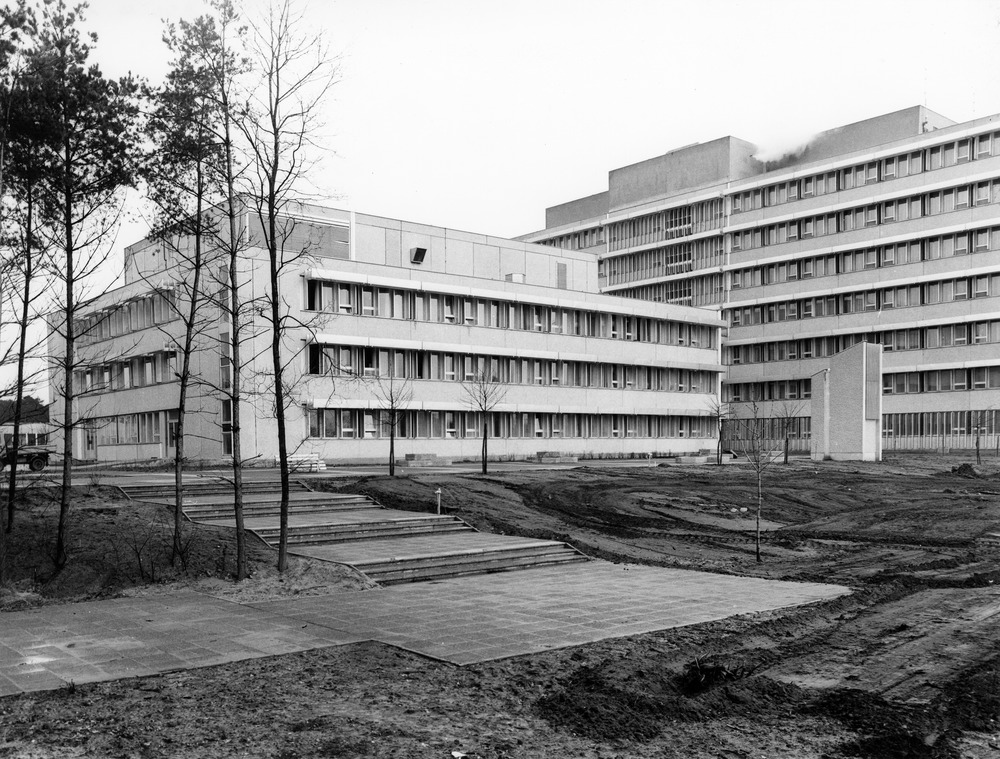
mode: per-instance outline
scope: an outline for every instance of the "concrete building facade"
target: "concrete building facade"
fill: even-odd
[[[281,297],[288,319],[282,348],[292,401],[287,410],[291,451],[333,462],[386,461],[391,420],[395,419],[396,453],[474,459],[479,456],[484,423],[489,426],[491,458],[524,458],[547,452],[566,455],[622,457],[686,453],[712,447],[716,424],[711,414],[721,378],[719,313],[687,306],[620,298],[598,292],[598,259],[588,251],[568,250],[303,204],[290,214],[286,250],[291,260],[281,275]],[[189,241],[172,246],[148,239],[126,249],[126,285],[87,302],[77,316],[79,362],[72,378],[77,392],[75,455],[86,460],[124,461],[173,458],[177,418],[179,353],[192,273],[182,254]],[[224,261],[209,260],[202,275],[206,301],[200,310],[185,426],[186,458],[223,460],[232,452],[232,370]],[[241,219],[249,245],[241,257],[243,314],[248,323],[241,346],[246,404],[240,434],[245,459],[271,463],[277,452],[266,310],[259,305],[268,294],[266,254],[253,240],[254,219],[248,210]],[[500,388],[501,398],[486,419],[465,391],[478,377]],[[62,337],[51,331],[54,396],[59,396]],[[388,415],[387,393],[406,389],[398,417]]]
[[[793,432],[802,450],[809,447],[813,376],[829,367],[835,355],[863,341],[882,345],[882,443],[884,448],[970,447],[978,433],[995,442],[1000,423],[1000,115],[959,124],[919,106],[830,130],[773,160],[761,160],[754,145],[732,137],[687,147],[610,172],[607,191],[547,209],[545,229],[520,239],[562,249],[585,252],[597,259],[601,292],[642,300],[718,310],[724,321],[722,402],[735,408],[753,398],[773,418],[794,417]]]

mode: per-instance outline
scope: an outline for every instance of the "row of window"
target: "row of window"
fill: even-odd
[[[96,433],[98,445],[152,444],[161,442],[160,412],[146,412],[98,418],[87,426],[87,434],[89,439]],[[88,449],[93,447],[88,443]]]
[[[724,362],[728,365],[751,364],[826,357],[834,355],[860,342],[881,343],[885,352],[931,349],[972,344],[1000,343],[1000,320],[968,323],[952,324],[929,327],[880,331],[731,346],[724,348]]]
[[[78,318],[74,324],[78,344],[88,344],[116,336],[128,334],[176,319],[178,317],[173,290],[163,290],[140,298],[134,299],[120,305]]]
[[[992,274],[856,292],[729,309],[728,316],[731,326],[736,327],[850,314],[861,312],[871,312],[983,298],[1000,296],[1000,274]]]
[[[154,354],[144,355],[74,371],[74,388],[77,393],[125,390],[174,381],[177,377],[176,352],[159,352]]]
[[[724,264],[724,249],[722,237],[718,236],[635,253],[629,253],[611,258],[604,259],[599,262],[599,277],[604,277],[606,281],[601,284],[611,285],[678,274],[699,269],[718,267]]]
[[[613,251],[636,246],[655,243],[690,235],[722,227],[724,220],[724,204],[721,197],[675,208],[663,210],[636,218],[615,222],[608,224],[609,250]]]
[[[591,229],[563,235],[539,242],[541,244],[562,249],[577,250],[586,249],[592,247],[605,244],[605,231],[603,227],[598,227]]]
[[[1000,432],[1000,411],[989,409],[988,410],[892,413],[883,415],[882,433],[885,438],[911,437],[932,437],[948,435],[987,434],[991,435]]]
[[[22,432],[18,434],[19,447],[24,446],[46,445],[48,441],[48,433]],[[8,448],[12,446],[14,437],[12,433],[5,433],[3,436],[3,443]]]
[[[704,276],[672,280],[622,289],[614,291],[613,295],[657,302],[664,302],[681,305],[702,306],[720,303],[724,301],[723,276],[720,272]]]
[[[820,277],[847,274],[852,272],[919,262],[983,252],[1000,250],[1000,227],[991,227],[956,234],[940,235],[922,239],[800,259],[792,261],[749,267],[730,272],[730,285],[732,289],[738,289]]]
[[[492,382],[573,387],[611,388],[676,392],[711,393],[714,389],[716,375],[712,372],[661,367],[491,356],[457,353],[346,346],[322,346],[313,344],[307,347],[308,373],[319,375],[377,377],[419,380],[472,381],[479,377],[487,377]]]
[[[966,209],[973,203],[978,206],[1000,201],[1000,179],[924,193],[906,198],[891,200],[819,215],[812,216],[731,233],[731,248],[735,252],[777,245],[801,239],[824,236]]]
[[[722,423],[722,442],[725,449],[740,450],[740,440],[746,440],[750,437],[770,441],[779,441],[785,438],[794,439],[808,439],[811,435],[811,416],[795,416],[793,417],[770,417],[755,419],[733,419],[723,418]]]
[[[706,417],[607,414],[581,414],[494,412],[489,414],[488,422],[491,437],[502,439],[533,438],[705,438],[714,436],[714,421]],[[319,409],[308,411],[309,434],[311,438],[369,439],[388,438],[392,430],[392,416],[386,411],[357,409]],[[465,438],[481,438],[483,426],[481,413],[466,411],[399,411],[395,421],[395,437],[402,438],[458,439]]]
[[[1000,366],[985,367],[920,371],[921,372],[891,373],[883,374],[883,394],[909,394],[959,391],[1000,388]]]
[[[1000,366],[968,368],[882,374],[883,393],[888,395],[932,393],[1000,388]],[[735,383],[724,385],[722,402],[773,401],[807,399],[811,397],[811,379],[753,383]]]
[[[732,383],[723,385],[723,402],[730,402],[769,401],[802,400],[811,398],[811,379],[797,379],[751,383]]]
[[[1000,142],[1000,132],[955,140],[918,151],[913,151],[832,171],[824,172],[808,177],[791,180],[732,195],[730,201],[731,214],[780,205],[797,200],[895,179],[992,156]]]
[[[428,292],[376,287],[319,280],[307,280],[307,310],[390,318],[573,335],[707,348],[716,347],[716,330],[711,327],[666,320],[478,298]]]

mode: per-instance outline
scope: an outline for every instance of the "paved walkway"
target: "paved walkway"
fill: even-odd
[[[31,611],[0,613],[0,696],[62,687],[71,682],[81,683],[150,675],[174,670],[187,669],[354,642],[362,638],[194,592],[183,592],[147,598],[130,598],[43,607]]]
[[[0,614],[0,696],[62,687],[70,682],[81,683],[146,675],[371,640],[376,640],[460,665],[536,652],[834,598],[850,591],[840,586],[783,582],[595,561],[584,564],[514,572],[243,605],[190,591],[156,597],[89,602]]]

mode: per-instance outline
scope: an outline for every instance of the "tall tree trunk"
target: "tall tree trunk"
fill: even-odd
[[[390,426],[389,457],[389,476],[394,478],[395,472],[395,456],[394,452],[395,436],[396,423],[394,410],[389,413],[394,415],[391,417]]]
[[[488,447],[488,419],[486,414],[484,414],[483,434],[482,451],[482,474],[487,474],[488,464],[487,465]]]
[[[761,526],[760,522],[761,518],[762,502],[762,473],[759,469],[757,472],[757,495],[756,516],[755,539],[755,543],[756,563],[762,563],[761,552]]]
[[[203,222],[203,176],[202,167],[199,161],[196,167],[196,205],[194,227],[194,254],[193,271],[182,352],[182,360],[179,383],[177,435],[174,466],[175,492],[172,562],[181,561],[182,566],[186,567],[187,559],[183,538],[183,516],[184,494],[183,474],[185,442],[185,420],[187,396],[191,372],[191,357],[194,347],[194,332],[200,306],[199,296],[201,285]]]
[[[7,520],[3,532],[8,533],[12,531],[14,521],[17,478],[16,466],[23,406],[25,362],[27,346],[27,331],[30,314],[31,282],[34,274],[32,249],[33,245],[33,230],[34,196],[33,188],[28,187],[26,200],[25,251],[24,277],[21,314],[19,324],[19,340],[17,356],[16,385],[11,456],[11,466],[8,478],[7,509]],[[2,582],[3,559],[0,547],[0,582]]]
[[[281,343],[283,328],[279,280],[280,269],[283,262],[283,250],[279,252],[278,237],[278,175],[282,128],[277,104],[282,102],[280,68],[275,71],[272,106],[269,113],[271,142],[271,161],[267,169],[267,193],[266,204],[270,266],[270,292],[272,337],[271,344],[276,422],[277,426],[279,469],[281,492],[279,523],[278,570],[282,572],[287,568],[289,494],[289,477],[285,409],[285,391],[283,379],[283,363],[281,357]]]
[[[278,271],[279,265],[277,240],[274,236],[277,232],[275,199],[273,195],[268,198],[269,232],[271,236],[270,253],[272,338],[271,343],[272,362],[274,378],[274,397],[277,428],[278,458],[281,493],[279,520],[278,570],[283,572],[287,567],[289,494],[290,489],[285,418],[285,401],[283,381],[283,367],[281,357],[281,341],[282,333],[280,311],[280,297]]]
[[[720,466],[722,461],[722,445],[723,427],[720,419],[718,426],[717,434],[717,466]]]
[[[240,306],[238,263],[239,240],[233,167],[230,108],[224,88],[222,93],[223,103],[226,165],[227,207],[230,252],[228,277],[229,281],[231,332],[231,385],[229,396],[231,407],[231,436],[234,516],[236,528],[237,551],[236,566],[236,578],[239,582],[247,577],[246,539],[244,525],[242,483],[241,404]]]
[[[65,234],[65,278],[66,292],[65,315],[65,354],[63,360],[64,375],[63,434],[63,458],[60,503],[54,559],[56,570],[61,569],[67,561],[66,533],[72,483],[73,435],[73,404],[75,393],[73,382],[73,373],[75,366],[74,240],[73,235],[73,195],[70,189],[73,185],[72,166],[73,160],[68,143],[68,128],[64,139],[65,183],[62,214]]]

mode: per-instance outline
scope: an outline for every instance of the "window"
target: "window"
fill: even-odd
[[[351,287],[348,285],[340,285],[337,289],[337,310],[341,313],[349,314],[353,312]]]
[[[991,155],[991,139],[992,135],[988,134],[977,136],[977,157],[982,158],[987,157]]]
[[[227,391],[231,386],[231,349],[229,333],[220,333],[219,341],[220,349],[220,388]]]
[[[221,410],[222,446],[224,455],[232,455],[233,451],[232,424],[232,404],[231,400],[223,400]]]
[[[973,344],[980,344],[988,342],[989,338],[989,322],[979,322],[972,325]]]

